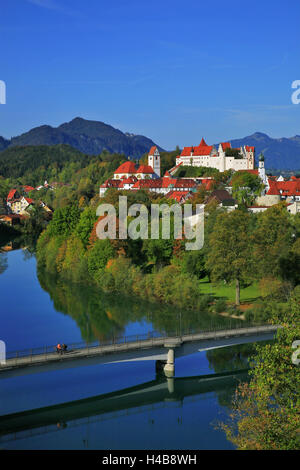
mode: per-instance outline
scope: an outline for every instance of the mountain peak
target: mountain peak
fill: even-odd
[[[139,158],[153,146],[158,145],[150,139],[144,136],[139,136],[129,133],[126,134],[110,125],[100,121],[88,120],[78,116],[70,121],[62,124],[55,128],[48,125],[44,125],[35,128],[19,136],[13,138],[9,141],[4,140],[0,141],[0,151],[8,147],[19,145],[25,146],[32,145],[48,145],[67,144],[86,154],[93,155],[100,154],[104,149],[112,153],[116,153],[123,154],[128,157]]]

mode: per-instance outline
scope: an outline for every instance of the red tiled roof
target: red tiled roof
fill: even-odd
[[[193,151],[193,147],[192,146],[190,147],[184,147],[181,153],[181,156],[190,156]]]
[[[206,190],[210,190],[215,182],[215,180],[213,179],[207,179],[203,178],[205,179],[201,179],[201,184],[204,185]]]
[[[99,187],[104,188],[118,188],[122,181],[123,180],[108,179]]]
[[[14,198],[15,194],[17,191],[16,189],[11,189],[13,190],[10,190],[7,197],[7,201],[8,201]]]
[[[139,165],[141,166],[137,169],[136,173],[149,174],[153,174],[154,172],[152,167],[148,165]]]
[[[154,155],[154,154],[157,149],[157,147],[156,146],[152,146],[149,152],[149,155]]]
[[[138,179],[134,176],[131,176],[122,180],[123,184],[134,184],[137,180]]]
[[[31,204],[35,201],[34,200],[30,198],[26,198],[25,196],[25,200],[29,203],[27,204]]]
[[[169,199],[173,199],[177,201],[177,202],[181,202],[181,200],[186,198],[186,196],[190,194],[190,191],[170,191],[164,196]]]
[[[31,186],[25,185],[24,187],[23,185],[23,189],[27,192],[29,192],[34,190],[36,189]]]
[[[193,153],[194,156],[199,156],[203,155],[207,156],[210,155],[213,149],[213,146],[208,146],[205,141],[203,137],[199,145],[200,146],[190,147],[184,147],[181,153],[181,156],[191,156],[192,151]]]
[[[228,142],[223,143],[225,142],[221,143],[221,146],[224,152],[227,148],[231,148],[231,144],[232,143]]]
[[[200,144],[199,146],[194,148],[194,156],[198,156],[205,155],[205,156],[210,155],[213,149],[213,146],[209,146]]]
[[[267,195],[272,195],[293,196],[300,196],[300,180],[284,181],[276,181],[269,179],[269,185],[270,187],[267,193]]]
[[[168,188],[172,189],[181,188],[194,188],[197,184],[191,179],[180,179],[168,177],[164,177],[162,178],[158,178],[154,180],[151,179],[139,180],[132,186],[132,189],[151,188]]]
[[[199,146],[207,146],[207,145],[203,137],[202,138],[202,139]]]
[[[118,169],[114,171],[114,174],[128,173],[135,174],[136,172],[136,168],[134,162],[130,161],[126,161],[117,168]]]
[[[246,144],[245,148],[248,153],[249,151],[254,152],[255,148],[254,146],[247,146]]]

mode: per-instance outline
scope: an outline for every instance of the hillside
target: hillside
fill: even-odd
[[[71,163],[76,164],[78,168],[86,166],[89,162],[91,157],[82,153],[68,145],[63,145],[59,144],[54,146],[32,146],[10,147],[0,153],[0,176],[7,178],[17,178],[28,177],[28,184],[39,184],[43,182],[43,178],[48,177],[56,178],[66,163]]]
[[[124,154],[133,158],[139,158],[155,144],[152,140],[144,136],[124,133],[113,127],[102,122],[87,120],[78,117],[69,122],[62,124],[56,128],[46,125],[37,127],[19,136],[14,137],[9,141],[0,138],[0,151],[7,147],[35,145],[48,145],[67,144],[84,153],[91,155],[95,155],[99,154],[104,150],[114,153]]]

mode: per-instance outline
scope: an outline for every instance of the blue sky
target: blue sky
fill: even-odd
[[[254,0],[247,2],[232,0],[223,1],[179,0],[109,0],[1,0],[0,45],[0,79],[7,83],[7,103],[0,106],[0,135],[8,138],[43,124],[56,126],[77,116],[106,122],[124,131],[147,135],[164,148],[170,149],[176,146],[198,144],[203,135],[209,143],[246,136],[256,131],[266,132],[273,137],[291,136],[300,133],[300,106],[291,103],[292,82],[300,78],[300,3],[296,0]]]

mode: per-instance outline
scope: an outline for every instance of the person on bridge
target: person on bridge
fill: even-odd
[[[56,350],[58,354],[62,354],[62,347],[60,343],[58,343],[56,347]]]
[[[63,343],[62,346],[62,351],[64,354],[67,350],[67,345]]]

